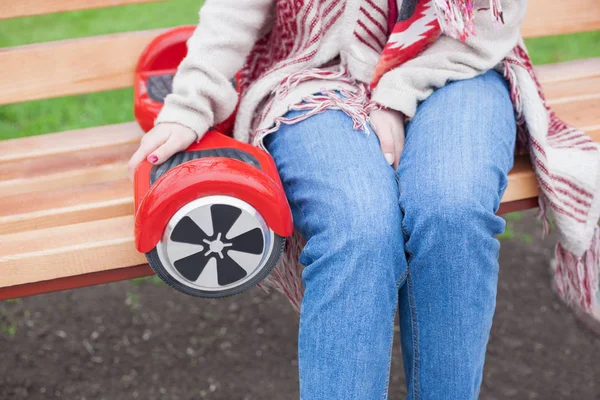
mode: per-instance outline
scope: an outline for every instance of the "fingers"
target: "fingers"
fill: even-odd
[[[178,124],[165,124],[158,125],[145,135],[143,137],[141,141],[140,146],[129,161],[128,166],[129,177],[133,180],[134,175],[137,168],[146,157],[151,164],[161,164],[174,154],[187,148],[197,139],[197,135],[193,130]]]
[[[396,157],[396,150],[395,139],[393,134],[391,130],[387,129],[383,129],[382,127],[378,128],[374,126],[373,128],[379,139],[381,148],[385,158],[389,165],[393,165],[395,161]]]
[[[147,134],[141,138],[140,146],[130,159],[128,163],[128,174],[130,179],[133,180],[134,175],[137,168],[142,161],[152,152],[163,144],[167,140],[168,136],[153,135]]]
[[[382,151],[387,162],[396,169],[399,164],[400,157],[404,147],[404,121],[401,113],[393,110],[382,110],[374,110],[370,116],[370,122],[372,127],[379,139]]]
[[[394,138],[395,154],[393,168],[397,169],[399,165],[401,156],[403,151],[405,142],[405,138],[404,125],[402,124],[393,132]]]
[[[148,156],[149,161],[154,164],[160,164],[164,162],[174,154],[180,151],[186,149],[194,141],[195,137],[191,136],[184,137],[180,135],[176,136],[171,134],[166,142],[161,145]]]

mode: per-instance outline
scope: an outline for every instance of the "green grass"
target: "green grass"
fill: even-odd
[[[144,29],[150,29],[197,23],[197,13],[202,1],[194,0],[172,0],[167,2],[135,5],[113,8],[22,18],[0,22],[0,48],[41,42]],[[129,121],[133,120],[132,101],[132,89],[124,89],[105,92],[21,103],[12,105],[0,106],[0,140],[60,131]],[[600,56],[600,31],[582,34],[535,39],[527,41],[534,63],[539,64],[583,58]]]
[[[496,237],[501,240],[511,240],[516,239],[521,241],[526,244],[533,244],[533,238],[531,234],[523,232],[518,232],[515,228],[515,223],[519,221],[523,218],[523,212],[511,212],[513,213],[504,214],[502,217],[506,220],[506,224],[505,231],[501,234],[497,235]]]
[[[526,43],[531,55],[533,62],[538,65],[557,62],[568,61],[583,58],[596,57],[600,57],[600,31],[593,31],[579,34],[538,38],[526,40]]]

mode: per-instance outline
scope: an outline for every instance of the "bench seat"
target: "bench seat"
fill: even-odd
[[[0,264],[0,300],[27,295],[144,276],[152,273],[143,255],[136,252],[133,243],[133,200],[132,185],[126,177],[126,162],[136,148],[142,133],[134,122],[4,141],[0,149]],[[600,58],[596,58],[536,67],[550,103],[559,116],[569,123],[586,131],[600,143]],[[535,207],[538,191],[535,178],[527,157],[517,157],[509,178],[509,185],[502,201],[500,213]]]

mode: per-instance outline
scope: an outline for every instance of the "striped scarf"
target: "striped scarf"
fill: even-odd
[[[589,312],[594,305],[600,269],[600,235],[597,225],[600,214],[600,147],[582,131],[569,126],[559,119],[548,106],[522,40],[503,60],[504,75],[511,87],[511,96],[517,120],[518,152],[529,154],[539,187],[539,213],[545,233],[549,231],[549,218],[553,219],[561,240],[556,246],[556,262],[555,283],[559,294],[570,304]],[[275,71],[285,71],[289,65],[305,64],[316,55],[321,41],[329,29],[343,14],[344,2],[336,0],[277,0],[273,27],[254,47],[240,75],[240,82],[242,93],[249,89],[252,83]],[[391,0],[389,25],[391,34],[384,48],[371,83],[372,89],[384,73],[415,57],[442,34],[463,40],[476,33],[473,28],[474,9],[472,0],[405,0],[397,13],[396,0]],[[302,265],[297,261],[305,242],[297,231],[288,242],[284,256],[265,284],[284,293],[298,311],[303,293],[301,278]],[[490,0],[489,10],[496,21],[504,23],[500,0]],[[323,101],[336,102],[329,97],[320,101],[315,98],[315,106],[322,110],[328,106]],[[307,78],[288,77],[285,84]],[[364,118],[365,111],[348,110],[349,113],[360,113]],[[363,0],[372,5],[372,0]]]

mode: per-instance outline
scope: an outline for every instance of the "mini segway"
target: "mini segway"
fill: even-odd
[[[293,233],[292,215],[274,162],[267,152],[224,135],[232,128],[233,117],[204,135],[202,139],[183,152],[175,154],[163,164],[155,166],[145,160],[137,169],[135,175],[135,242],[137,250],[145,254],[151,267],[162,280],[183,293],[201,297],[222,297],[240,293],[260,282],[273,270],[284,249],[285,239]],[[135,97],[135,116],[144,131],[150,130],[166,96],[171,92],[171,82],[177,66],[185,55],[185,42],[194,29],[187,27],[166,32],[154,40],[143,53],[136,72]]]

